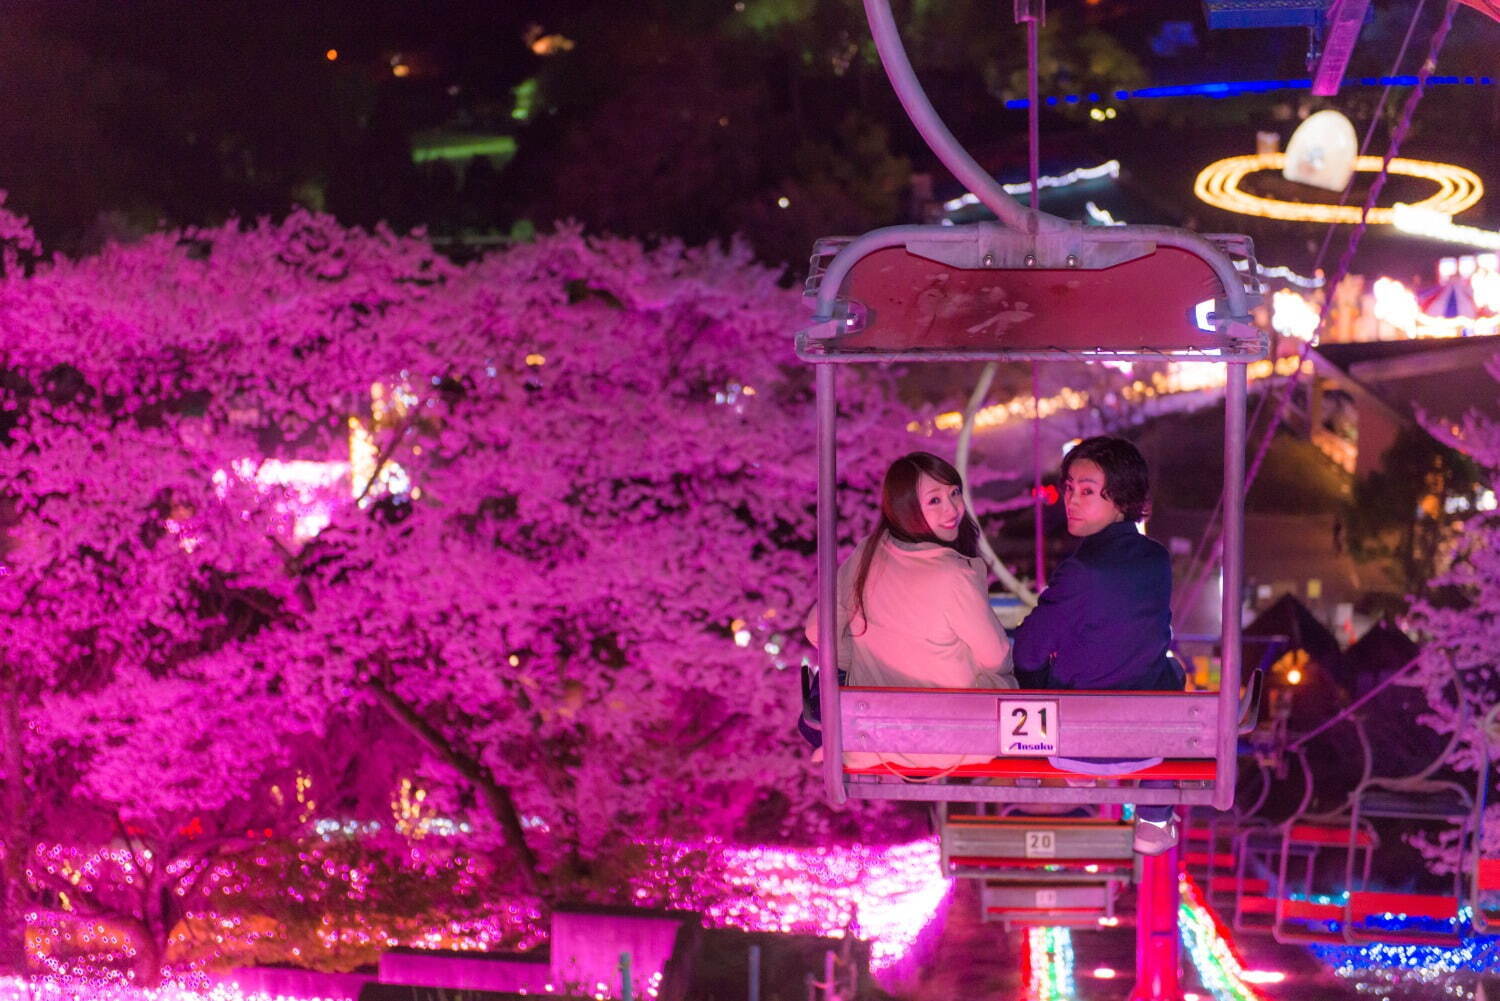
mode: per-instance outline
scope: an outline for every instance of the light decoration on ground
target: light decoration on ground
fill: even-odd
[[[1376,943],[1358,946],[1312,945],[1312,952],[1341,978],[1359,982],[1361,992],[1377,993],[1380,986],[1420,984],[1440,988],[1444,993],[1464,997],[1472,996],[1473,973],[1490,973],[1500,968],[1500,937],[1472,935],[1456,945],[1443,947]],[[1399,918],[1387,914],[1387,920],[1374,919],[1374,924],[1422,931],[1451,932],[1452,924],[1425,918]],[[1469,917],[1466,907],[1460,917],[1460,925],[1466,927]]]
[[[1263,153],[1226,158],[1210,164],[1199,173],[1194,184],[1194,194],[1208,204],[1235,213],[1296,222],[1358,224],[1361,220],[1361,205],[1296,202],[1259,196],[1240,189],[1241,181],[1250,174],[1267,170],[1282,170],[1287,162],[1285,153]],[[1453,216],[1477,204],[1484,194],[1483,183],[1475,172],[1455,165],[1397,157],[1390,161],[1388,173],[1430,180],[1438,185],[1438,191],[1411,208]],[[1370,210],[1367,222],[1374,224],[1390,224],[1395,222],[1396,209],[1375,207]],[[1379,172],[1382,168],[1382,157],[1366,155],[1355,159],[1355,172]]]
[[[1264,995],[1251,986],[1249,974],[1228,933],[1207,906],[1197,885],[1191,878],[1184,875],[1180,881],[1181,893],[1179,920],[1183,943],[1204,987],[1219,1001],[1268,1001]]]
[[[0,1001],[325,1001],[318,997],[293,999],[259,992],[246,992],[231,984],[169,984],[156,988],[141,988],[125,984],[87,978],[43,979],[27,979],[3,976],[0,980]]]
[[[1022,958],[1022,976],[1025,1001],[1075,1001],[1077,992],[1074,975],[1074,953],[1069,929],[1062,927],[1034,927],[1026,930],[1025,948]]]
[[[851,933],[871,943],[870,966],[875,975],[890,974],[941,927],[953,886],[940,870],[938,841],[932,838],[895,846],[747,847],[714,842],[661,844],[657,859],[634,881],[632,894],[642,906],[664,906],[699,911],[708,926],[838,937]],[[683,885],[680,874],[691,870],[704,875],[698,883]]]

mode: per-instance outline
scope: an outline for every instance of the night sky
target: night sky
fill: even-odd
[[[797,262],[815,237],[909,219],[911,175],[929,173],[940,198],[957,189],[906,123],[870,48],[860,5],[852,0],[728,0],[618,4],[582,0],[196,3],[183,0],[103,1],[11,5],[0,25],[0,186],[52,249],[79,253],[159,226],[218,222],[230,216],[280,215],[299,203],[365,226],[381,220],[458,239],[544,228],[557,218],[577,218],[592,228],[647,238],[673,234],[694,242],[743,232],[768,262]],[[1108,122],[1089,120],[1085,107],[1046,109],[1042,119],[1044,171],[1121,159],[1127,172],[1116,193],[1134,221],[1246,230],[1294,267],[1311,259],[1308,233],[1206,209],[1189,193],[1193,174],[1214,158],[1252,150],[1256,131],[1289,132],[1309,111],[1336,106],[1362,130],[1375,113],[1380,87],[1349,86],[1332,102],[1287,89],[1217,101],[1202,97],[1121,102]],[[1194,0],[1054,0],[1043,40],[1043,95],[1304,76],[1305,33],[1299,29],[1210,32]],[[1024,50],[1006,5],[984,0],[911,0],[896,5],[919,72],[954,130],[996,175],[1025,172],[1024,113],[1004,106],[1024,90]],[[1500,86],[1435,86],[1425,99],[1403,153],[1453,159],[1500,185],[1493,140],[1500,129]],[[1495,73],[1500,24],[1462,7],[1438,72]],[[1351,63],[1350,77],[1388,72],[1416,4],[1379,2]],[[416,159],[420,148],[489,142],[489,159]],[[1401,70],[1414,71],[1442,9],[1427,4]],[[1407,89],[1395,90],[1370,149],[1382,152]],[[1500,218],[1491,196],[1461,222],[1493,228]],[[1382,268],[1391,263],[1377,238],[1369,251]]]

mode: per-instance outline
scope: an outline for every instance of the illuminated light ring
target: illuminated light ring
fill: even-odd
[[[1285,153],[1264,153],[1227,158],[1210,164],[1199,173],[1194,184],[1194,194],[1208,204],[1237,213],[1296,222],[1358,224],[1362,211],[1360,206],[1294,202],[1252,195],[1240,189],[1239,185],[1246,175],[1265,170],[1281,170],[1285,163]],[[1395,157],[1389,163],[1389,173],[1434,181],[1439,187],[1438,193],[1412,206],[1427,211],[1455,215],[1477,204],[1484,195],[1483,183],[1475,172],[1455,165]],[[1382,167],[1382,158],[1377,156],[1359,156],[1354,163],[1356,172],[1379,172]],[[1395,223],[1395,208],[1371,208],[1367,222],[1378,224]]]

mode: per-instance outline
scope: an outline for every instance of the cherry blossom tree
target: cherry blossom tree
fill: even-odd
[[[793,730],[800,621],[812,599],[814,460],[811,444],[811,374],[790,351],[801,307],[744,249],[586,238],[573,228],[459,268],[419,239],[343,228],[330,218],[297,212],[286,220],[162,234],[79,261],[42,261],[21,220],[0,215],[5,267],[0,302],[8,349],[0,360],[0,489],[6,523],[0,629],[7,798],[22,805],[2,820],[8,916],[20,913],[20,861],[66,809],[87,809],[96,849],[152,856],[149,893],[93,895],[95,905],[139,920],[146,977],[177,918],[212,862],[234,852],[247,824],[282,835],[306,819],[300,806],[268,794],[297,773],[294,749],[341,732],[333,724],[378,709],[428,755],[418,773],[435,808],[475,817],[475,844],[491,846],[502,884],[544,895],[609,894],[641,839],[784,831],[814,836],[831,822]],[[874,485],[890,457],[913,446],[890,370],[868,368],[842,375],[843,541],[868,528]],[[33,872],[35,890],[57,891],[51,870]],[[361,752],[346,735],[330,756]]]
[[[1500,758],[1500,732],[1482,727],[1486,716],[1500,700],[1500,513],[1494,509],[1495,492],[1500,489],[1500,422],[1472,410],[1460,420],[1424,419],[1424,424],[1437,440],[1472,459],[1481,469],[1480,481],[1467,512],[1461,512],[1461,530],[1453,531],[1446,563],[1413,607],[1410,624],[1422,641],[1420,672],[1431,710],[1419,719],[1440,733],[1451,734],[1461,726],[1465,730],[1449,765],[1460,772],[1473,773],[1479,766],[1484,742],[1488,742],[1491,761]],[[1480,849],[1486,855],[1500,855],[1500,800],[1492,784]],[[1452,866],[1458,857],[1451,837],[1423,847],[1439,868]],[[1454,676],[1461,680],[1462,694],[1469,702],[1469,712],[1461,711],[1455,700]],[[1487,364],[1488,373],[1500,381],[1500,357]],[[1493,783],[1493,772],[1479,780]]]

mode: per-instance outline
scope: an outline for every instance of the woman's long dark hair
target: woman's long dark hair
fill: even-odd
[[[879,520],[862,553],[853,582],[853,603],[850,621],[864,612],[864,590],[875,552],[886,535],[907,543],[929,542],[947,546],[967,557],[978,556],[979,527],[969,511],[965,510],[959,524],[957,538],[950,543],[940,539],[929,529],[917,492],[918,479],[922,473],[943,484],[962,488],[962,478],[953,466],[938,456],[918,450],[895,460],[887,470],[882,485]]]

